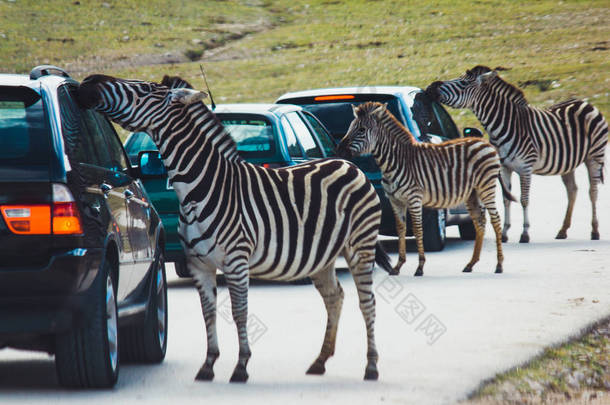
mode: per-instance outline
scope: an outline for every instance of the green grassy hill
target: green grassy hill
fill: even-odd
[[[607,1],[572,1],[450,0],[433,2],[370,0],[222,0],[210,1],[184,0],[175,2],[126,0],[118,1],[49,1],[1,0],[0,5],[0,70],[7,72],[28,72],[35,64],[50,63],[65,67],[77,78],[100,72],[113,75],[158,80],[165,74],[178,74],[202,88],[199,64],[203,62],[217,102],[272,101],[283,92],[317,87],[353,85],[407,84],[424,87],[434,80],[454,78],[478,64],[511,68],[501,75],[512,83],[521,85],[529,101],[536,105],[548,105],[570,97],[586,98],[610,118],[610,7]],[[459,126],[479,124],[469,111],[450,110]]]

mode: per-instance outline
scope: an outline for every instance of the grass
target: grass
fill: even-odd
[[[559,400],[571,400],[584,401],[604,396],[607,402],[610,389],[610,318],[595,324],[583,335],[565,344],[547,349],[539,356],[525,365],[496,376],[493,380],[481,386],[466,403],[479,404],[514,403],[555,403]]]
[[[52,63],[67,66],[78,79],[95,72],[153,80],[159,80],[164,73],[178,74],[202,88],[198,59],[202,58],[216,102],[270,102],[286,91],[329,86],[397,84],[406,84],[424,87],[434,80],[455,78],[474,65],[503,66],[511,69],[500,74],[513,84],[530,83],[523,89],[531,104],[543,106],[571,97],[588,98],[606,117],[610,117],[610,53],[610,8],[607,1],[527,1],[493,0],[485,1],[445,0],[430,2],[371,0],[246,0],[161,2],[157,0],[145,3],[136,0],[97,2],[38,2],[14,0],[0,3],[0,53],[2,71],[26,72],[37,63]],[[480,126],[474,115],[467,111],[450,110],[459,126]],[[151,64],[142,55],[156,55],[160,64]],[[178,56],[163,59],[166,52]]]

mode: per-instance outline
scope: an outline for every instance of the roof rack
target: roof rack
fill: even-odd
[[[53,74],[68,78],[71,76],[64,70],[56,66],[52,65],[39,65],[32,69],[29,76],[31,80],[36,80],[43,76],[47,76]]]

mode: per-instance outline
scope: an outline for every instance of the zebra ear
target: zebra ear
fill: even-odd
[[[485,73],[478,76],[477,79],[478,84],[483,84],[487,82],[489,80],[497,76],[497,72],[495,71],[491,71],[486,73]]]
[[[351,104],[352,110],[353,110],[353,114],[355,118],[358,118],[358,112],[359,112],[357,107],[355,105]]]
[[[208,94],[205,92],[192,89],[182,88],[178,89],[171,89],[172,98],[176,101],[181,103],[187,105],[200,101],[208,97]]]
[[[374,110],[372,111],[372,115],[376,116],[379,119],[381,119],[384,115],[387,109],[387,103],[384,103],[382,104]]]

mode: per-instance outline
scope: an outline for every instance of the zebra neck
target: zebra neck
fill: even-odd
[[[375,145],[372,154],[375,159],[377,164],[383,173],[390,173],[396,170],[400,170],[403,163],[403,159],[396,159],[397,156],[405,156],[411,153],[415,147],[416,142],[412,134],[393,117],[386,114],[385,118],[382,120]]]
[[[525,113],[530,108],[521,90],[497,77],[496,77],[479,93],[476,96],[474,105],[472,109],[474,114],[485,128],[494,144],[511,133],[510,128],[510,124],[519,120]]]

